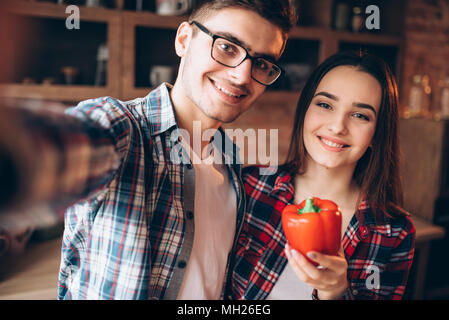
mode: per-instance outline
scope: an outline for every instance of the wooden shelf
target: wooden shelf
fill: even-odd
[[[294,27],[290,33],[290,38],[297,39],[326,40],[329,37],[335,39],[335,41],[343,41],[363,43],[372,44],[395,45],[402,45],[402,37],[400,36],[388,35],[380,33],[356,33],[345,31],[339,31],[331,30],[327,28],[305,27],[298,26]]]
[[[380,34],[361,33],[341,32],[337,32],[333,31],[334,36],[339,40],[337,41],[346,42],[351,42],[367,44],[384,45],[401,46],[403,42],[403,38],[399,36],[395,36]]]
[[[71,101],[75,101],[104,96],[114,96],[115,92],[105,87],[100,87],[80,85],[75,85],[71,86],[65,85],[48,85],[26,84],[0,84],[0,97],[13,98],[20,98],[41,99],[52,100]]]
[[[124,20],[125,26],[130,24],[136,26],[145,26],[153,28],[170,29],[176,30],[181,23],[188,20],[188,16],[162,16],[154,13],[148,12],[143,12],[123,11],[121,14]]]
[[[125,17],[133,21],[135,25],[149,26],[157,28],[177,29],[180,23],[187,20],[188,16],[163,16],[150,12],[139,12],[106,8],[98,7],[93,7],[77,6],[80,10],[80,17],[82,21],[88,21],[107,22]],[[47,18],[59,18],[66,19],[69,15],[65,10],[68,5],[64,4],[65,5],[43,2],[35,2],[19,0],[6,0],[4,6],[8,12],[15,14],[29,16]]]
[[[135,88],[131,87],[126,90],[123,91],[121,100],[122,99],[124,101],[132,100],[139,97],[144,97],[154,88]]]
[[[299,26],[292,29],[290,33],[290,39],[294,39],[315,40],[320,41],[321,49],[320,47],[319,62],[323,61],[328,57],[338,51],[339,44],[342,42],[358,43],[368,45],[396,46],[400,49],[403,45],[403,40],[401,36],[395,36],[383,34],[369,33],[357,33],[342,31],[336,31],[328,28],[308,27],[301,27]]]

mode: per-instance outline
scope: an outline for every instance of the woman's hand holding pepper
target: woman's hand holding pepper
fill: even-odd
[[[294,249],[287,243],[285,248],[285,252],[289,262],[297,275],[302,281],[317,289],[318,291],[318,298],[321,300],[329,300],[339,298],[344,292],[348,286],[347,273],[348,264],[344,256],[343,250],[341,247],[337,256],[321,254],[321,253],[311,251],[307,253],[308,258],[318,263],[321,267],[316,267],[311,263],[300,253]]]

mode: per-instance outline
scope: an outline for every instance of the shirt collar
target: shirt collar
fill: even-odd
[[[150,92],[145,98],[145,107],[151,135],[157,135],[162,133],[166,131],[172,127],[177,125],[174,109],[170,97],[169,91],[172,87],[171,85],[164,83],[159,86]]]
[[[292,197],[290,197],[293,201],[294,189],[294,181],[293,176],[290,172],[282,170],[278,170],[278,172],[275,181],[274,186],[271,192],[272,194],[276,194],[280,192],[285,192],[289,195]]]

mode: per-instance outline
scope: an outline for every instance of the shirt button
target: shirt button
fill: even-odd
[[[352,291],[353,295],[357,295],[358,294],[358,290],[355,289]]]
[[[188,211],[187,214],[187,218],[190,220],[192,220],[194,215],[192,211]]]
[[[182,260],[181,259],[178,263],[178,267],[182,269],[186,267],[186,261]]]

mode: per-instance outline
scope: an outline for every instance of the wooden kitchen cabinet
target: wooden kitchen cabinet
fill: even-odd
[[[30,23],[31,30],[24,29],[25,37],[31,36],[22,47],[13,47],[6,31],[0,32],[2,43],[6,43],[6,53],[1,57],[12,61],[5,72],[9,77],[0,79],[0,96],[16,98],[36,98],[72,102],[76,102],[84,99],[108,95],[126,100],[147,95],[150,89],[148,77],[151,66],[159,64],[168,64],[177,67],[179,60],[174,51],[174,39],[178,25],[188,17],[180,16],[160,16],[149,11],[136,12],[116,9],[80,7],[81,26],[79,30],[66,30],[64,23],[69,14],[65,12],[66,6],[49,2],[17,0],[1,1],[1,15],[14,19],[2,19],[2,30],[11,30],[11,24]],[[292,30],[286,51],[279,62],[282,66],[293,64],[307,65],[312,69],[330,55],[340,50],[365,50],[378,54],[387,60],[399,77],[401,68],[403,40],[402,30],[405,1],[370,1],[380,7],[382,15],[380,31],[373,32],[355,33],[348,31],[337,31],[332,29],[333,0],[300,1],[299,24]],[[74,85],[54,84],[42,84],[43,78],[53,74],[45,74],[52,68],[61,67],[64,63],[76,66],[83,71],[81,82]],[[290,90],[291,86],[281,78],[261,99],[262,102],[296,103],[298,89]],[[107,80],[105,86],[94,86],[92,80],[96,65],[96,48],[104,40],[110,53],[107,67]],[[22,84],[24,78],[32,76],[37,82],[32,84]],[[45,32],[45,28],[51,27],[52,32]]]
[[[62,101],[76,101],[84,99],[108,95],[120,96],[120,68],[121,16],[119,11],[100,8],[92,8],[80,7],[80,13],[81,21],[79,30],[66,28],[65,21],[69,15],[65,12],[66,6],[43,2],[17,1],[3,1],[0,8],[2,16],[0,24],[5,38],[5,29],[10,31],[22,28],[22,41],[15,39],[2,38],[3,49],[7,52],[3,59],[8,59],[9,71],[6,77],[0,84],[0,90],[1,96],[15,98],[32,98]],[[94,86],[97,48],[102,43],[106,43],[109,51],[109,57],[107,65],[107,77],[105,86]],[[66,85],[62,84],[60,69],[65,66],[73,66],[80,70],[81,83],[73,85]],[[54,84],[42,84],[43,78],[54,78]],[[26,84],[22,83],[25,78],[32,78],[36,82]]]

